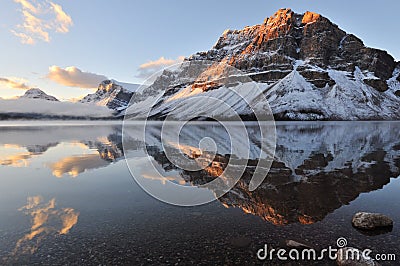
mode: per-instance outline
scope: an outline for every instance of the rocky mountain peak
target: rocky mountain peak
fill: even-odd
[[[262,24],[249,27],[239,30],[226,30],[211,50],[205,53],[197,54],[194,58],[209,60],[225,60],[231,65],[245,72],[265,72],[261,74],[254,74],[253,78],[257,81],[262,80],[269,83],[274,83],[285,76],[296,67],[306,79],[318,87],[333,86],[334,82],[327,74],[315,69],[332,69],[349,72],[354,78],[354,73],[358,67],[365,76],[363,78],[368,85],[381,92],[388,90],[387,80],[391,78],[396,65],[395,59],[385,51],[368,47],[357,37],[342,30],[328,19],[317,13],[308,11],[303,14],[294,13],[291,9],[280,9],[273,15],[264,20]]]
[[[103,81],[99,84],[98,89],[98,90],[102,90],[103,91],[108,92],[112,90],[116,90],[114,89],[121,87],[112,80],[106,80],[104,81]]]
[[[265,25],[269,25],[271,27],[278,27],[286,24],[290,24],[292,20],[294,13],[291,9],[286,8],[278,10],[274,15],[273,15],[265,19],[263,24]]]
[[[304,14],[304,15],[302,19],[302,23],[305,24],[313,23],[317,21],[321,16],[320,14],[308,11]]]
[[[279,9],[275,14],[271,16],[266,18],[263,23],[263,25],[267,25],[271,28],[278,27],[295,24],[295,26],[302,26],[299,24],[307,24],[317,22],[320,18],[324,18],[319,14],[314,12],[308,11],[303,14],[298,14],[294,12],[289,8],[282,8],[284,9]]]
[[[84,97],[84,98],[80,100],[81,103],[96,104],[94,105],[105,106],[114,110],[121,110],[125,108],[128,104],[134,92],[134,87],[138,85],[132,84],[120,83],[114,80],[105,80],[99,84],[97,91]]]
[[[53,96],[51,96],[47,94],[41,90],[37,88],[32,88],[28,90],[27,90],[24,95],[19,98],[26,99],[39,99],[51,101],[59,101],[58,99]]]

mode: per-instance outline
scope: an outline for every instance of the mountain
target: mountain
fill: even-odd
[[[56,98],[47,94],[41,90],[37,88],[27,90],[24,95],[14,99],[0,99],[0,120],[15,119],[74,119],[85,120],[92,119],[96,120],[101,119],[115,119],[118,112],[118,110],[126,108],[133,93],[137,89],[138,85],[125,83],[120,83],[112,80],[101,82],[96,93],[87,96],[79,102],[61,102]]]
[[[37,88],[33,88],[26,91],[25,94],[19,97],[21,99],[38,99],[50,101],[54,101],[58,102],[59,100],[53,96],[51,96],[47,94],[41,90]]]
[[[207,116],[229,118],[230,114],[226,114],[226,104],[240,115],[250,117],[251,111],[242,98],[258,108],[261,112],[269,110],[265,103],[267,100],[276,120],[383,120],[400,119],[400,63],[385,51],[366,47],[359,38],[342,30],[328,19],[319,14],[308,12],[298,15],[290,9],[281,9],[272,16],[266,18],[262,24],[246,27],[241,30],[226,30],[209,51],[197,53],[187,58],[181,66],[173,70],[167,70],[150,86],[144,90],[135,92],[135,97],[127,111],[133,119],[140,119],[149,116],[159,120],[168,115],[181,120],[198,116]],[[219,81],[224,80],[221,75],[229,66],[237,69],[238,80],[227,84]],[[262,92],[254,91],[245,78],[250,78],[255,81]],[[202,61],[213,62],[205,68],[192,66],[197,63]],[[220,99],[220,103],[208,99]]]
[[[106,80],[99,84],[97,91],[95,93],[87,95],[82,99],[78,102],[83,103],[94,104],[100,106],[105,106],[111,109],[116,110],[121,110],[126,108],[134,92],[140,86],[138,85],[118,82],[114,80]]]

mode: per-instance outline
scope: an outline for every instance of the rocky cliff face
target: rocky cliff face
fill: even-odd
[[[214,47],[208,52],[195,55],[195,57],[209,60],[229,58],[229,64],[245,72],[254,71],[272,71],[269,75],[265,73],[253,75],[256,80],[274,82],[282,78],[294,69],[293,65],[294,60],[301,60],[308,63],[298,68],[299,73],[317,87],[322,88],[327,84],[331,86],[335,84],[334,80],[329,77],[329,72],[315,68],[319,67],[325,70],[331,69],[353,73],[357,67],[364,73],[370,74],[364,78],[367,84],[380,91],[386,91],[388,87],[386,81],[391,78],[396,65],[394,58],[384,51],[366,47],[361,40],[352,34],[348,34],[326,18],[318,14],[310,12],[303,14],[296,14],[289,9],[282,9],[261,24],[238,31],[226,30]]]
[[[263,90],[276,119],[301,120],[358,120],[381,119],[399,119],[400,96],[400,65],[387,52],[365,46],[359,38],[342,30],[328,19],[316,13],[295,14],[291,9],[281,9],[261,24],[238,30],[226,30],[210,51],[197,53],[186,59],[186,63],[204,60],[215,62],[214,71],[224,65],[233,66],[258,83]],[[185,75],[190,72],[190,68],[184,66],[182,69],[174,72],[167,71],[150,87],[152,97],[156,91],[161,91],[159,84],[163,84],[163,90],[167,91],[157,104],[157,111],[153,112],[154,116],[164,116],[174,110],[177,114],[189,110],[187,106],[180,111],[177,99],[190,84],[194,90],[193,84],[185,83]],[[225,95],[223,86],[212,86],[213,93],[204,88],[203,92],[221,98]],[[144,113],[143,105],[131,106],[134,114]],[[137,96],[137,103],[147,98],[149,92],[144,92]],[[221,91],[220,95],[216,95],[216,91]],[[184,95],[187,99],[193,95]],[[177,119],[184,119],[181,114]]]

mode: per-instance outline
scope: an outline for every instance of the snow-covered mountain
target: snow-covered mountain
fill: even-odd
[[[56,97],[52,96],[51,96],[47,94],[41,90],[37,88],[33,88],[26,91],[25,94],[19,97],[21,99],[38,99],[50,101],[59,101]]]
[[[62,102],[53,96],[49,95],[37,88],[27,90],[24,95],[14,99],[0,99],[0,120],[7,119],[115,119],[118,111],[126,108],[134,92],[140,86],[135,84],[122,83],[112,80],[108,80],[101,83],[96,93],[88,95],[79,102]]]
[[[118,82],[114,80],[104,80],[99,86],[96,92],[88,95],[79,101],[81,103],[94,104],[100,106],[105,106],[111,109],[116,110],[121,110],[126,108],[133,94],[137,89],[140,86],[136,84],[131,84]]]
[[[186,59],[181,66],[173,70],[167,70],[150,86],[135,93],[127,112],[134,119],[141,119],[149,115],[154,118],[162,118],[168,115],[180,120],[196,116],[229,117],[225,105],[208,99],[219,99],[243,116],[252,117],[246,101],[263,111],[268,111],[264,101],[268,101],[275,118],[279,120],[373,120],[400,119],[400,62],[396,62],[387,52],[365,46],[359,38],[342,30],[326,18],[316,13],[295,14],[291,9],[281,9],[261,24],[238,30],[226,30],[210,51],[197,53]],[[236,80],[228,83],[221,76],[227,67],[233,67],[240,71]],[[214,62],[203,69],[193,65],[203,61]],[[251,80],[255,81],[261,90],[255,90]]]

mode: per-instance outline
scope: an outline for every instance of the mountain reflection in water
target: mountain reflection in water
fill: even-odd
[[[248,186],[258,160],[260,137],[255,127],[251,124],[246,126],[250,139],[249,158],[236,158],[235,163],[246,163],[246,169],[242,177],[233,189],[218,200],[225,206],[241,208],[244,212],[256,215],[267,221],[277,225],[283,225],[293,223],[310,224],[323,220],[326,215],[356,199],[360,194],[380,189],[394,178],[400,176],[400,140],[398,136],[400,123],[385,123],[364,122],[354,123],[292,123],[278,123],[276,127],[277,139],[275,155],[269,174],[260,187],[254,191],[249,191]],[[103,167],[132,156],[148,156],[143,152],[145,148],[165,177],[161,179],[154,177],[150,172],[142,173],[142,177],[163,186],[168,182],[175,182],[182,185],[199,186],[216,178],[223,172],[230,158],[235,158],[229,143],[229,137],[223,127],[216,124],[191,124],[182,130],[179,143],[169,143],[163,147],[160,138],[160,124],[149,125],[145,141],[135,137],[136,125],[129,125],[132,133],[124,150],[122,143],[122,126],[105,126],[4,127],[0,132],[0,165],[7,167],[28,167],[31,162],[39,158],[55,177],[68,176],[78,178],[84,172]],[[199,151],[198,142],[205,137],[216,139],[217,149],[215,157],[203,170],[193,172],[182,170],[174,165],[166,156],[164,149],[170,149],[185,153],[188,158],[195,159]]]

